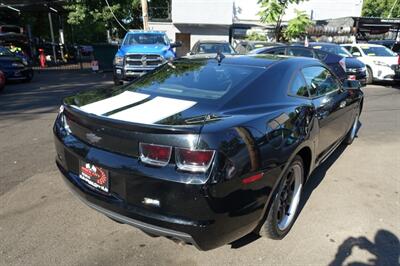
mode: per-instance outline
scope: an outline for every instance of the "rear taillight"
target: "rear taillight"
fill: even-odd
[[[143,143],[139,143],[140,156],[140,160],[144,163],[156,166],[165,166],[169,163],[172,151],[172,147],[170,146],[159,145]]]
[[[176,162],[178,169],[185,171],[196,172],[206,172],[210,166],[213,160],[215,154],[215,150],[193,150],[181,148],[176,148],[175,150]]]
[[[398,57],[398,65],[400,65],[400,54]]]

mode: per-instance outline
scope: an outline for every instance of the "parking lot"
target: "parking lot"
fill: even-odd
[[[311,265],[347,265],[357,262],[361,265],[399,265],[400,245],[400,86],[391,86],[387,84],[373,85],[364,88],[365,102],[358,137],[350,147],[342,146],[321,166],[314,172],[306,188],[301,212],[290,234],[282,241],[269,240],[250,235],[232,244],[207,252],[198,251],[192,246],[180,246],[164,238],[151,238],[133,227],[118,224],[85,206],[68,191],[59,174],[54,162],[55,152],[53,146],[52,125],[63,97],[80,90],[104,86],[113,86],[110,74],[96,74],[87,72],[56,72],[48,71],[37,74],[31,83],[9,84],[0,98],[0,265]]]

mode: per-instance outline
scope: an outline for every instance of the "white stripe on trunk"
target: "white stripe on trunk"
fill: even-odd
[[[112,111],[141,101],[149,97],[149,95],[128,91],[126,91],[118,95],[102,100],[82,106],[81,105],[80,109],[86,112],[98,115],[102,115]]]
[[[190,108],[196,104],[196,102],[177,99],[168,98],[162,97],[157,97],[142,104],[122,111],[114,114],[109,117],[114,119],[137,123],[148,124],[152,124],[156,122],[181,112]]]

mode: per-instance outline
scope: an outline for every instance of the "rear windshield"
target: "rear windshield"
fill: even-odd
[[[13,56],[13,53],[8,49],[4,47],[0,47],[0,56]]]
[[[396,55],[389,49],[383,46],[361,46],[361,48],[366,55],[370,56],[374,56],[391,57]]]
[[[211,53],[215,54],[219,52],[227,54],[234,54],[235,52],[235,51],[231,46],[230,44],[226,43],[203,43],[199,45],[199,53]]]
[[[128,90],[150,94],[173,96],[177,96],[180,98],[200,100],[215,100],[220,98],[244,87],[244,83],[251,81],[262,72],[262,68],[257,67],[233,65],[210,63],[204,60],[191,62],[185,61],[170,63],[164,65],[157,70],[148,74],[132,84]]]

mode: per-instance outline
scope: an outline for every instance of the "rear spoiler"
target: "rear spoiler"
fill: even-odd
[[[94,125],[101,127],[101,126],[113,128],[117,128],[122,130],[142,132],[147,133],[170,134],[199,134],[201,130],[202,125],[172,125],[150,124],[143,124],[124,121],[113,119],[107,117],[95,115],[90,113],[86,113],[77,107],[72,105],[64,105],[64,115],[69,119],[75,122],[84,126],[91,127]]]

